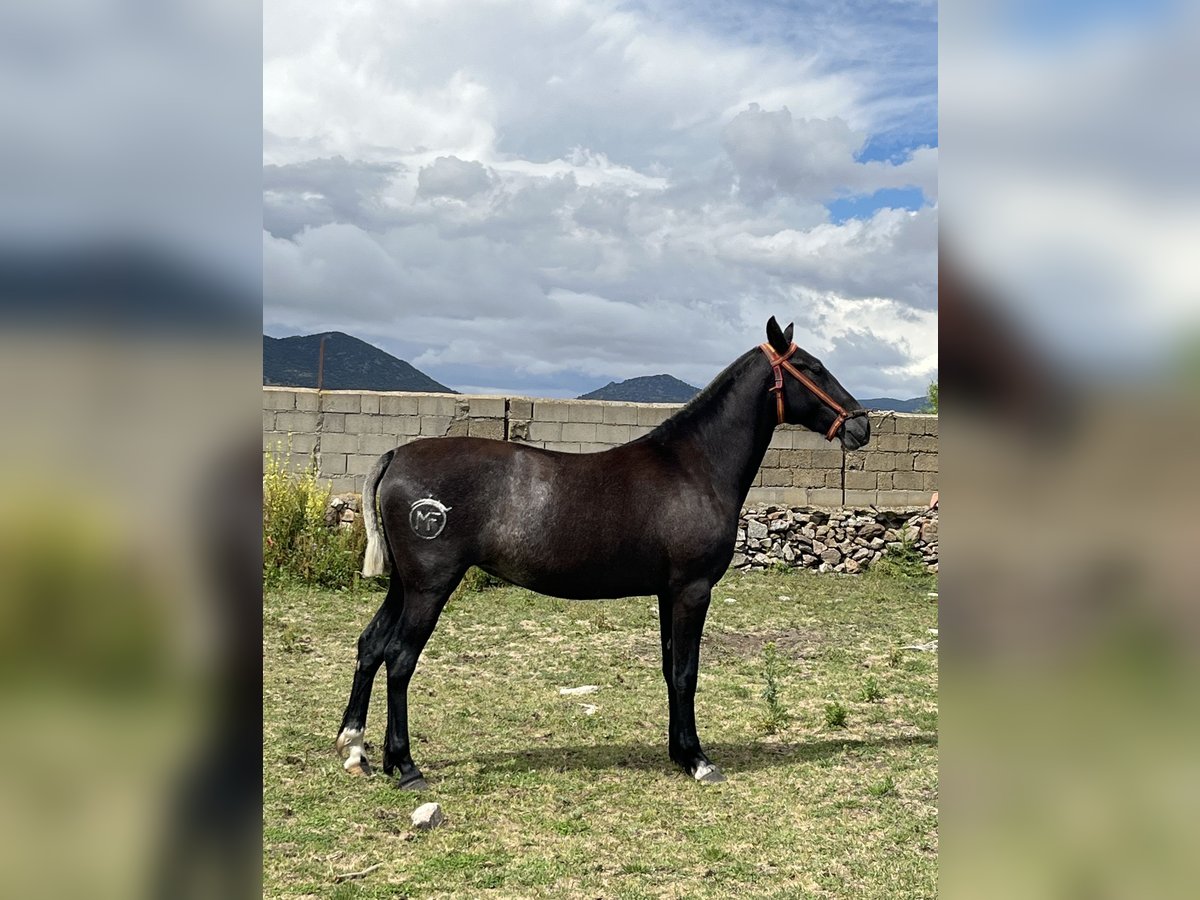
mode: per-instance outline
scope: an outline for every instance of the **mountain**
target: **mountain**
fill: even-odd
[[[620,382],[611,382],[598,390],[582,395],[577,399],[661,403],[683,403],[689,401],[698,393],[699,389],[669,375],[661,375],[637,377]]]
[[[923,411],[928,403],[928,397],[919,397],[906,400],[902,400],[891,398],[885,398],[865,399],[860,401],[861,405],[867,409],[910,413]]]
[[[408,363],[364,341],[340,332],[288,337],[278,339],[263,335],[263,384],[268,385],[299,387],[316,387],[319,350],[321,338],[326,337],[323,376],[323,388],[333,390],[370,390],[456,393],[418,370]]]

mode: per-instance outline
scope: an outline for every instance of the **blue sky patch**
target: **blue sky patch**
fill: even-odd
[[[918,188],[885,188],[868,195],[839,198],[826,203],[832,223],[841,224],[852,219],[868,219],[877,211],[884,208],[916,210],[927,204],[922,190]]]

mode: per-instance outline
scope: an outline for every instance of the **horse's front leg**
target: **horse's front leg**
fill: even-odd
[[[694,705],[698,674],[700,643],[710,599],[711,585],[706,582],[696,582],[666,595],[660,600],[660,625],[663,642],[664,672],[672,701],[669,731],[669,751],[672,759],[700,782],[713,783],[725,780],[719,768],[708,759],[701,746],[697,732]],[[669,611],[670,640],[667,639],[667,626],[661,619]]]

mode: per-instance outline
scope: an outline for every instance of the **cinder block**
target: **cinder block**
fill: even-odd
[[[909,452],[894,454],[895,458],[896,472],[909,472],[913,470],[914,453]]]
[[[518,419],[527,420],[532,419],[533,415],[532,409],[533,405],[532,401],[527,399],[509,399],[509,415],[510,419]]]
[[[671,417],[679,408],[678,406],[660,405],[637,405],[638,425],[654,427]]]
[[[580,452],[580,443],[558,442],[545,442],[545,449],[555,451],[576,453]]]
[[[909,448],[910,435],[906,434],[883,434],[878,436],[872,435],[872,438],[868,446],[878,451],[893,452],[906,452]]]
[[[504,397],[483,397],[473,396],[468,398],[468,407],[469,415],[473,418],[487,418],[504,419],[506,412],[506,406]]]
[[[893,488],[900,490],[919,490],[923,489],[924,483],[924,473],[920,473],[911,471],[898,471],[893,474]]]
[[[841,449],[822,449],[811,451],[812,455],[812,463],[815,468],[832,468],[841,469],[843,452]]]
[[[879,493],[877,505],[883,508],[899,508],[918,507],[923,508],[927,506],[929,501],[929,494],[923,491],[914,491],[894,490]]]
[[[931,492],[938,489],[938,472],[922,472],[922,489]]]
[[[346,414],[342,413],[321,413],[320,428],[322,433],[345,432],[345,422]]]
[[[386,420],[382,426],[382,433],[387,433],[397,435],[415,436],[420,434],[421,426],[421,417],[413,415],[414,416],[399,416]]]
[[[794,487],[813,488],[820,488],[826,486],[826,479],[827,473],[823,470],[816,470],[808,468],[797,468],[792,470],[792,482]],[[838,474],[840,482],[840,471]]]
[[[791,469],[765,468],[759,470],[762,476],[761,485],[765,487],[791,487],[793,484],[792,473]]]
[[[264,387],[263,392],[263,408],[271,410],[292,410],[296,408],[296,396],[293,391],[284,389]]]
[[[913,467],[915,471],[922,472],[936,472],[938,469],[938,454],[924,453],[915,454]]]
[[[468,432],[469,436],[500,440],[504,440],[504,419],[481,419],[471,418],[468,423]]]
[[[750,490],[747,499],[747,505],[765,505],[770,504],[792,506],[805,506],[810,505],[809,492],[801,488],[789,487],[755,487]]]
[[[597,425],[591,423],[569,422],[562,425],[562,441],[567,442],[597,442]]]
[[[262,414],[262,429],[264,433],[275,431],[275,412],[270,409],[263,409]]]
[[[325,391],[322,400],[322,409],[327,412],[360,413],[362,405],[362,394],[354,392]]]
[[[879,472],[877,475],[877,487],[880,492],[893,489],[894,485],[894,472]]]
[[[938,438],[925,435],[913,435],[909,437],[909,449],[913,451],[928,452],[936,453],[938,450]]]
[[[766,452],[762,461],[761,466],[765,468],[778,468],[780,465],[780,459],[782,451],[778,449],[769,449]]]
[[[637,408],[631,406],[614,404],[602,406],[603,422],[607,424],[626,425],[638,425]]]
[[[363,434],[358,436],[358,452],[373,455],[377,457],[396,446],[393,436],[381,434]]]
[[[584,442],[580,444],[580,453],[594,453],[607,451],[612,449],[613,445],[601,443],[590,443]]]
[[[557,401],[546,401],[534,400],[533,405],[533,419],[542,422],[568,422],[568,406],[565,402]]]
[[[319,461],[319,470],[323,476],[329,476],[342,475],[346,474],[347,456],[343,453],[330,453],[322,451]]]
[[[619,445],[627,442],[630,438],[630,425],[602,424],[596,426],[596,442],[612,445]]]
[[[321,408],[321,395],[314,389],[296,389],[295,394],[295,406],[297,410],[315,412]]]
[[[930,436],[937,437],[939,434],[939,420],[937,414],[933,414],[928,416],[925,422],[925,434]]]
[[[654,429],[649,426],[643,426],[639,425],[637,426],[631,426],[631,440],[635,440],[648,434]]]
[[[356,434],[336,433],[322,435],[322,451],[333,453],[358,453],[360,436]]]
[[[377,393],[365,393],[361,395],[361,413],[366,414],[380,414],[380,395]]]
[[[866,471],[889,472],[896,470],[896,462],[897,454],[888,452],[877,452],[867,451],[864,456],[864,468]]]
[[[382,434],[384,427],[388,420],[384,417],[359,414],[347,414],[344,425],[345,433],[358,434]]]
[[[576,402],[568,405],[568,422],[588,423],[599,424],[603,422],[603,407],[598,403]]]
[[[333,493],[361,493],[365,482],[365,478],[361,476],[347,475],[335,475],[329,479],[329,484],[330,488]]]
[[[780,428],[776,428],[772,435],[769,445],[769,449],[783,450],[792,449],[793,433],[790,429]]]
[[[270,453],[281,454],[287,450],[287,434],[276,433],[263,433],[263,447],[264,453]]]
[[[842,487],[843,472],[840,468],[838,469],[830,469],[818,470],[823,472],[825,480],[825,486],[829,488],[835,488],[841,491]]]
[[[919,435],[924,434],[925,422],[926,417],[918,414],[896,414],[895,423],[897,433],[908,434],[915,434]]]
[[[275,426],[278,431],[292,433],[312,433],[317,431],[319,420],[319,415],[315,412],[284,411],[276,413]]]
[[[563,423],[556,421],[530,421],[529,426],[529,437],[531,441],[546,442],[557,442],[562,440],[562,433]]]
[[[445,436],[450,437],[462,437],[469,436],[470,420],[464,415],[459,416],[455,416],[451,421]]]
[[[834,443],[826,441],[824,435],[799,427],[791,429],[793,449],[804,449],[815,450],[826,449],[836,445],[836,438]]]
[[[347,456],[347,474],[354,475],[366,475],[374,465],[378,458],[378,454],[353,454]]]
[[[418,398],[419,415],[437,417],[452,417],[455,412],[455,397],[447,395],[424,394]]]
[[[862,507],[878,505],[879,496],[876,490],[848,489],[844,492],[843,499],[841,505],[848,507]]]
[[[779,465],[785,467],[796,469],[809,469],[813,468],[813,459],[811,450],[783,450],[779,452]]]
[[[807,501],[809,505],[824,507],[836,507],[842,505],[843,493],[840,489],[828,488],[822,489],[809,489],[807,492]]]
[[[444,436],[448,430],[452,419],[451,415],[429,415],[423,414],[420,418],[420,434],[423,436]]]
[[[873,491],[877,490],[878,483],[877,478],[877,473],[873,471],[849,471],[848,469],[845,473],[844,485],[848,493],[851,489],[858,490],[868,490]]]
[[[866,455],[864,451],[844,451],[843,460],[844,468],[848,471],[861,471],[866,469]]]
[[[877,435],[890,434],[895,434],[896,430],[895,423],[895,417],[893,413],[887,413],[873,412],[867,417],[871,427],[872,441]]]
[[[410,394],[394,394],[380,396],[379,409],[380,414],[393,415],[417,416],[420,412],[419,405],[420,397]]]

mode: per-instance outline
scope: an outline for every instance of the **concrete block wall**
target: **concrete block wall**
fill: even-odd
[[[365,476],[381,453],[419,438],[462,435],[513,441],[565,452],[598,452],[645,435],[680,408],[676,405],[421,393],[328,391],[294,388],[263,387],[263,449],[290,453],[289,464],[299,470],[315,460],[319,475],[330,482],[334,492],[361,492]],[[790,425],[777,429],[746,503],[820,507],[867,506],[894,509],[925,506],[938,481],[938,419],[931,415],[873,413],[871,443],[863,451],[843,451],[838,442],[827,443],[822,436]]]

